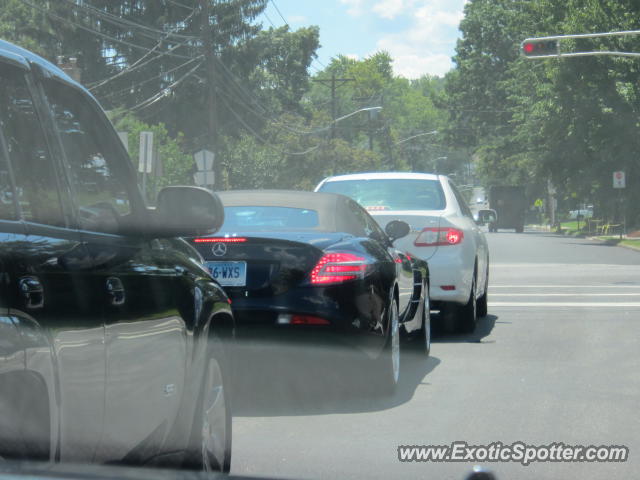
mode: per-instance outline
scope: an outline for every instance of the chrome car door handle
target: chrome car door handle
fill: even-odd
[[[109,277],[106,281],[106,285],[107,293],[109,297],[109,301],[112,306],[119,306],[124,304],[126,299],[125,290],[123,285],[120,279],[116,277]]]
[[[44,290],[41,283],[38,278],[29,276],[30,277],[24,277],[19,280],[19,288],[21,293],[25,300],[25,306],[29,309],[41,309],[44,305]]]

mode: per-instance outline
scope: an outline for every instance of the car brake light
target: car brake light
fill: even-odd
[[[323,318],[309,315],[292,315],[290,323],[292,325],[330,325],[329,321]]]
[[[461,243],[464,237],[463,231],[453,228],[424,228],[417,237],[414,243],[415,246],[441,246],[456,245]]]
[[[345,253],[327,253],[321,258],[311,272],[311,284],[332,284],[362,278],[367,267],[365,258],[353,254]]]
[[[193,241],[196,243],[243,243],[247,241],[247,238],[241,237],[206,237],[202,238],[197,238]]]

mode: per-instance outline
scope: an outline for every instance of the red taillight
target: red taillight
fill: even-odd
[[[196,243],[243,243],[247,241],[247,238],[241,237],[206,237],[202,238],[197,238],[193,241]]]
[[[319,261],[313,269],[311,273],[311,284],[325,284],[340,283],[346,281],[362,278],[367,267],[365,258],[353,254],[345,253],[330,253],[324,255]]]
[[[415,246],[439,246],[456,245],[461,243],[464,237],[463,231],[452,228],[425,228],[419,234],[414,243]]]
[[[306,315],[292,315],[290,323],[292,325],[330,325],[329,321],[323,318],[314,316]]]

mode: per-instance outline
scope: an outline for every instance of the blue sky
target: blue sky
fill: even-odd
[[[285,24],[274,4],[292,29],[317,24],[320,28],[320,40],[322,47],[318,52],[318,62],[314,62],[314,67],[320,69],[338,54],[364,58],[380,50],[387,50],[394,59],[394,69],[396,74],[409,78],[416,78],[424,74],[442,75],[452,68],[451,59],[459,33],[458,26],[463,16],[463,8],[467,0],[271,0],[262,21],[265,28],[271,27],[271,22],[277,26]]]

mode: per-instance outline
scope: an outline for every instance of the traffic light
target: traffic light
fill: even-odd
[[[558,40],[526,40],[522,43],[521,48],[522,54],[526,57],[532,58],[550,56],[559,56]]]

